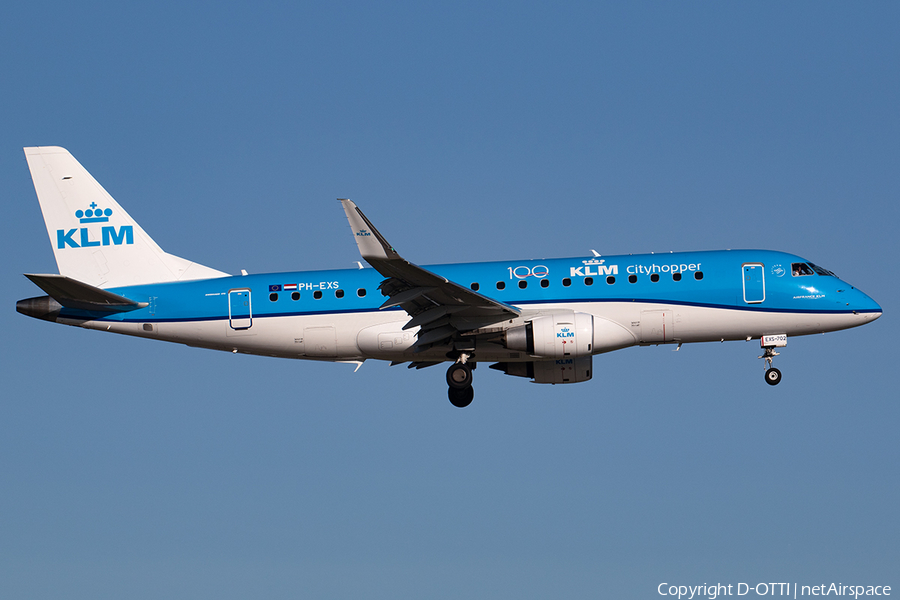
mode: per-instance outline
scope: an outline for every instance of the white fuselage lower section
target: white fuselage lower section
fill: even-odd
[[[333,361],[357,361],[367,359],[398,361],[447,361],[446,351],[435,349],[417,353],[413,352],[417,328],[402,330],[410,317],[401,311],[368,312],[325,315],[307,315],[254,318],[249,329],[233,329],[226,320],[137,323],[101,321],[71,322],[85,328],[181,343],[192,346],[234,352],[286,358]],[[592,355],[633,345],[644,345],[754,339],[768,334],[806,335],[840,330],[864,324],[877,318],[877,314],[836,314],[775,312],[633,302],[601,302],[548,304],[525,309],[522,321],[563,309],[593,315],[595,326],[595,344]],[[534,360],[535,356],[505,348],[500,343],[490,342],[476,346],[472,360],[513,362]]]

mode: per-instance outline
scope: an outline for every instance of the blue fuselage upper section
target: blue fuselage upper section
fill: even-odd
[[[766,312],[829,313],[881,313],[881,306],[862,292],[796,255],[764,250],[733,250],[700,252],[435,265],[424,268],[498,301],[528,309],[528,305],[571,303],[640,302]],[[137,302],[147,302],[147,307],[124,313],[89,315],[95,319],[135,322],[203,321],[235,318],[235,290],[248,290],[245,298],[253,318],[376,311],[386,298],[377,289],[384,277],[372,268],[361,269],[287,272],[124,287],[108,290]],[[62,315],[75,318],[87,316],[65,308]]]

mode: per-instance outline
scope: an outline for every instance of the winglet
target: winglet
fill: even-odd
[[[355,203],[348,199],[337,199],[341,202],[356,240],[360,253],[364,259],[397,259],[402,258],[365,216]]]

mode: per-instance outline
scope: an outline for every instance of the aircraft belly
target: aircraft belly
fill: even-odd
[[[815,313],[753,311],[706,307],[674,306],[676,320],[673,342],[681,343],[752,339],[775,333],[785,333],[792,336],[807,335],[828,332],[855,326],[866,322],[856,315]]]
[[[254,317],[252,325],[243,335],[235,336],[226,319],[219,320],[139,323],[110,320],[89,321],[76,323],[84,328],[180,343],[195,347],[279,357],[316,360],[355,360],[367,358],[394,361],[448,361],[445,350],[414,352],[417,328],[402,330],[409,317],[396,311],[339,314],[268,317]],[[792,313],[629,302],[541,305],[537,311],[564,309],[594,314],[596,325],[600,318],[607,322],[608,331],[616,334],[609,347],[603,346],[606,335],[602,332],[595,339],[594,355],[634,344],[686,343],[755,338],[769,334],[806,335],[849,328],[867,323],[873,318],[871,314],[834,313]],[[513,362],[534,360],[528,353],[512,351],[497,343],[481,343],[476,347],[475,360]]]
[[[794,336],[815,334],[855,327],[869,322],[873,318],[870,314],[780,312],[757,310],[744,310],[658,303],[626,302],[599,302],[550,305],[542,305],[542,309],[567,309],[586,312],[618,324],[629,331],[644,344],[704,342],[727,340],[744,340],[748,337],[755,338],[774,333],[786,333]],[[659,323],[650,324],[652,339],[644,341],[642,334],[642,318],[646,313]],[[661,316],[658,310],[671,312],[671,324],[668,316]],[[663,334],[663,322],[667,326]]]
[[[363,355],[377,359],[392,360],[410,350],[412,346],[416,341],[416,334],[418,327],[403,331],[403,326],[409,321],[409,317],[404,314],[398,321],[396,313],[391,321],[368,325],[360,329],[357,335],[356,343]]]

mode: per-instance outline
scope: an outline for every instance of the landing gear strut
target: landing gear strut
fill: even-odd
[[[787,342],[787,336],[780,335],[778,336],[763,336],[761,339],[761,345],[765,353],[757,358],[765,359],[767,368],[765,375],[765,382],[773,386],[781,383],[782,375],[780,370],[772,366],[773,358],[780,354],[774,350],[777,347],[784,347]]]
[[[452,405],[459,408],[467,407],[472,401],[474,397],[474,391],[472,387],[473,378],[472,367],[467,364],[468,354],[462,354],[448,369],[446,377],[449,388],[448,391],[448,397]]]

